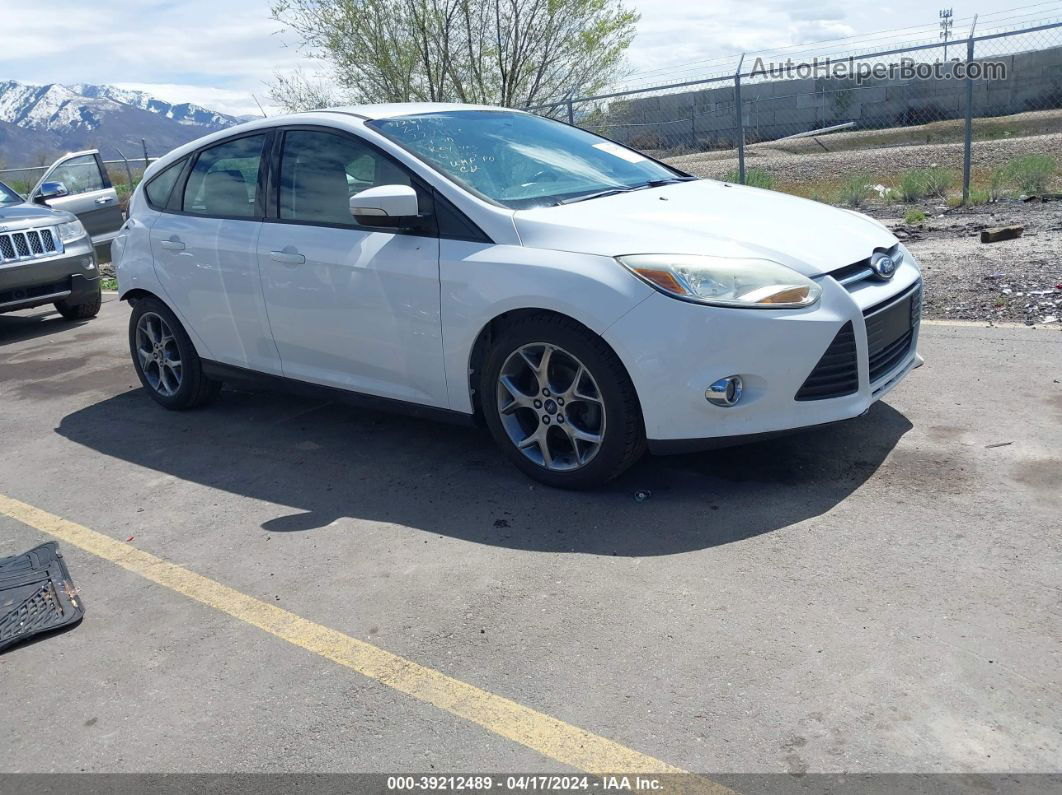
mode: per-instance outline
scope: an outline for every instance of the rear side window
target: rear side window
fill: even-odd
[[[202,151],[199,155],[186,183],[182,205],[184,212],[212,216],[251,217],[255,216],[255,198],[263,150],[266,139],[266,135],[256,135],[226,142]]]
[[[149,181],[145,188],[145,194],[150,205],[156,209],[164,209],[185,161],[182,159],[163,170]]]

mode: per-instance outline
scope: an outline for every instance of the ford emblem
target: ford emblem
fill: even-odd
[[[876,276],[882,280],[890,280],[893,276],[896,269],[896,265],[893,259],[886,254],[880,253],[873,256],[870,263],[870,266]]]

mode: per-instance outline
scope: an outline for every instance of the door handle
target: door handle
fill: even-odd
[[[102,205],[107,204],[113,201],[113,197],[100,197],[95,200],[95,204]]]
[[[304,264],[306,260],[304,255],[297,253],[294,248],[289,246],[282,250],[275,250],[270,252],[270,258],[277,262],[289,264]]]
[[[170,237],[172,238],[161,241],[160,245],[163,249],[173,251],[183,251],[185,248],[185,243],[175,236]]]

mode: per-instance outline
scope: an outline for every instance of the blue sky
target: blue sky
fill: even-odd
[[[296,41],[269,18],[269,0],[185,0],[181,2],[146,2],[142,0],[49,0],[45,14],[37,3],[9,3],[1,15],[4,35],[0,50],[0,78],[33,83],[110,83],[145,89],[168,101],[192,101],[227,113],[249,113],[255,110],[254,94],[268,107],[268,82],[274,73],[309,64],[297,51]],[[643,14],[638,35],[629,53],[631,81],[638,84],[696,77],[720,68],[724,56],[916,26],[897,35],[896,40],[924,39],[937,22],[937,6],[914,0],[892,0],[887,3],[808,2],[804,0],[766,0],[754,4],[745,0],[626,0]],[[1062,0],[1036,4],[1025,0],[980,0],[953,6],[956,19],[965,20],[977,12],[992,27],[1041,18],[1062,18]]]

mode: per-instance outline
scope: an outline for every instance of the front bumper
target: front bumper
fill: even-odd
[[[915,262],[906,260],[889,282],[867,280],[846,288],[829,277],[821,277],[822,297],[814,307],[800,310],[727,309],[681,302],[658,293],[650,297],[607,330],[604,336],[627,366],[640,399],[650,449],[656,452],[677,452],[714,447],[771,436],[783,432],[837,422],[862,415],[922,361],[917,352],[919,324],[914,322],[909,345],[885,372],[876,372],[872,382],[865,311],[889,303],[920,285],[920,272]],[[839,333],[851,321],[858,382],[849,395],[798,401],[795,397]],[[733,407],[714,406],[705,399],[705,388],[717,379],[740,374],[745,386],[741,400]]]
[[[0,264],[0,313],[30,308],[62,300],[74,305],[89,300],[99,288],[99,273],[92,243],[87,238],[67,245],[63,253],[57,256]]]

